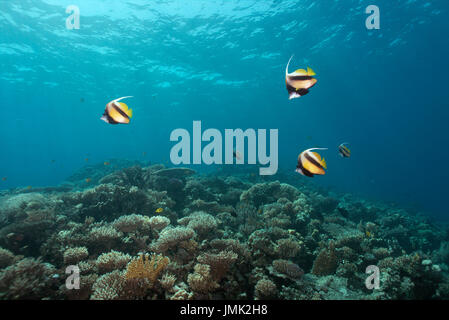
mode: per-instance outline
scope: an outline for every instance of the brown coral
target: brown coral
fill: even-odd
[[[313,265],[311,272],[316,275],[329,275],[335,273],[338,263],[337,256],[335,252],[335,247],[333,241],[331,241],[328,248],[322,249],[316,258]]]
[[[275,297],[278,293],[277,288],[274,282],[268,279],[265,279],[265,278],[258,281],[255,287],[255,296],[260,299],[264,299],[271,298]]]
[[[150,255],[146,254],[146,255],[141,254],[138,258],[133,259],[128,265],[126,270],[125,277],[127,280],[134,279],[148,279],[151,285],[153,285],[160,274],[163,271],[170,261],[168,257],[165,257],[161,255]]]
[[[294,279],[298,279],[302,277],[304,273],[304,271],[296,264],[290,261],[281,259],[279,259],[273,261],[273,267],[275,271],[287,276],[289,278]]]
[[[230,267],[237,259],[238,255],[232,251],[224,250],[217,254],[209,253],[204,253],[200,255],[197,259],[199,263],[210,265],[212,271],[211,274],[215,280],[220,281],[228,271]]]
[[[192,291],[204,294],[208,293],[213,291],[219,287],[218,283],[212,279],[211,274],[211,269],[209,265],[205,264],[196,264],[194,268],[195,272],[188,275],[187,281]]]

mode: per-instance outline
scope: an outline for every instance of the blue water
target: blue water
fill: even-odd
[[[27,186],[55,185],[61,183],[76,170],[89,163],[100,163],[114,157],[170,164],[169,154],[174,143],[169,141],[170,132],[179,127],[191,131],[193,120],[201,120],[204,128],[279,129],[279,167],[294,172],[298,152],[313,147],[329,147],[322,154],[329,164],[326,175],[314,178],[314,183],[373,199],[398,202],[402,205],[424,211],[440,219],[448,219],[449,196],[449,82],[448,1],[442,0],[428,1],[332,1],[205,0],[161,1],[139,0],[118,1],[84,0],[0,0],[0,96],[1,112],[0,139],[0,178],[0,189]],[[289,70],[311,66],[317,74],[318,83],[306,96],[289,101],[284,80],[285,65],[292,54],[296,54]],[[135,96],[125,102],[135,111],[130,125],[111,126],[99,120],[108,101],[123,96]],[[375,3],[380,9],[380,30],[367,30],[365,7]],[[67,6],[73,4],[80,8],[80,30],[66,29]],[[338,157],[337,145],[348,141],[353,154],[349,160]],[[309,179],[298,174],[296,179]]]

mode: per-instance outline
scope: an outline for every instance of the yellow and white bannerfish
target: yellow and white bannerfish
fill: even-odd
[[[110,102],[106,105],[105,111],[103,115],[100,119],[110,124],[128,124],[130,121],[130,117],[131,119],[133,113],[131,108],[130,110],[125,103],[119,101],[126,98],[130,98],[133,96],[125,96],[127,97],[122,97],[114,100]]]
[[[305,176],[312,177],[315,175],[325,175],[325,169],[327,169],[327,165],[325,159],[321,157],[318,153],[312,150],[327,150],[327,148],[312,148],[306,150],[299,154],[298,159],[298,163],[295,171]]]
[[[293,57],[293,54],[288,62],[286,69],[285,75],[286,87],[289,94],[289,99],[298,98],[307,94],[310,88],[314,86],[317,82],[317,79],[313,78],[316,74],[311,68],[307,67],[307,70],[302,69],[298,69],[292,73],[288,73],[289,64]]]
[[[339,149],[339,153],[342,157],[347,158],[349,158],[351,156],[351,152],[350,149],[345,145],[349,143],[343,143],[337,148]]]

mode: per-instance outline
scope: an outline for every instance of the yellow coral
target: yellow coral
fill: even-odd
[[[142,254],[137,258],[133,259],[128,265],[125,275],[126,280],[135,279],[148,279],[151,284],[155,284],[154,283],[160,274],[168,264],[170,262],[169,258],[161,255],[154,255]]]

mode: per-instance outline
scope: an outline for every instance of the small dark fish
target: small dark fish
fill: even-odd
[[[7,177],[2,177],[2,181],[6,181],[7,179]]]
[[[340,156],[341,156],[345,158],[349,158],[351,155],[351,150],[350,152],[349,148],[345,145],[349,143],[343,143],[338,147]]]
[[[80,98],[80,102],[83,103],[85,102],[85,99],[84,98]]]

